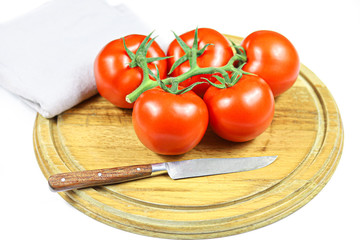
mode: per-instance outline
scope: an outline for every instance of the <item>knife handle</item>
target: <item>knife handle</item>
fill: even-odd
[[[56,174],[49,177],[48,182],[51,189],[56,192],[81,188],[92,187],[101,185],[105,185],[118,183],[132,180],[151,176],[152,172],[152,167],[151,163],[146,165],[138,165],[121,167],[102,169],[81,171]]]

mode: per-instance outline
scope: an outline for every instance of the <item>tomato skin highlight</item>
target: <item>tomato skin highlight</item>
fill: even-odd
[[[298,76],[300,69],[300,62],[298,54],[295,48],[287,38],[277,32],[271,31],[263,30],[254,32],[247,36],[241,43],[245,50],[247,55],[248,61],[243,68],[244,71],[250,72],[256,74],[267,82],[272,90],[275,97],[278,96],[290,88],[295,82]]]
[[[99,94],[115,105],[121,108],[133,108],[134,103],[131,104],[125,101],[125,97],[136,89],[141,84],[143,77],[142,69],[139,67],[130,68],[129,64],[131,60],[124,47],[122,39],[117,39],[108,43],[99,53],[95,60],[94,69],[95,80]],[[133,34],[125,37],[126,46],[135,54],[139,46],[146,36],[142,35]],[[158,67],[161,79],[165,78],[167,74],[167,63],[165,59],[148,64],[150,70],[156,74],[155,63]],[[148,51],[146,57],[165,57],[165,54],[158,44],[154,40]]]
[[[208,125],[208,113],[206,105],[201,98],[191,91],[183,94],[177,95],[166,92],[160,88],[157,87],[142,93],[135,103],[133,110],[132,119],[135,132],[141,142],[149,149],[159,154],[168,155],[177,155],[185,153],[189,151],[193,148],[200,142],[204,135]]]
[[[233,55],[233,51],[229,42],[222,34],[213,29],[207,28],[198,28],[198,49],[202,49],[206,44],[214,44],[209,46],[208,46],[203,54],[197,58],[197,63],[201,68],[208,67],[220,67],[226,65],[229,60]],[[168,67],[169,72],[174,62],[185,54],[181,47],[175,38],[170,44],[167,52],[167,56],[174,56],[171,58],[167,59]],[[200,78],[206,78],[213,82],[217,79],[211,76],[214,74],[205,74],[203,75],[194,76],[180,83],[180,86],[186,87],[196,82],[205,82],[205,80]],[[175,77],[189,71],[190,69],[189,61],[186,61],[176,68],[170,75],[171,77]],[[193,30],[183,34],[179,36],[189,47],[192,47],[194,39],[195,30]],[[207,83],[200,84],[196,86],[192,89],[195,93],[202,97],[205,93],[208,88],[209,88],[210,84],[206,82]]]
[[[211,86],[205,94],[204,99],[209,111],[209,123],[214,132],[219,136],[227,140],[235,142],[243,142],[251,140],[255,138],[265,131],[271,124],[274,114],[274,98],[271,90],[264,80],[256,76],[244,75],[237,84],[229,88],[221,89]]]

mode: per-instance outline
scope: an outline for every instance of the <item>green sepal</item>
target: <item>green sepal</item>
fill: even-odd
[[[189,91],[190,91],[196,86],[200,84],[207,83],[205,82],[196,82],[191,85],[183,89],[177,91],[177,94],[183,94]]]
[[[180,37],[179,37],[174,33],[175,36],[178,42],[185,53],[185,54],[176,61],[175,62],[168,73],[170,75],[175,69],[176,68],[183,63],[189,60],[191,63],[190,54],[191,56],[191,51],[194,55],[196,52],[196,56],[199,56],[203,54],[208,46],[211,45],[215,45],[210,43],[206,44],[201,50],[196,49],[198,48],[198,28],[196,28],[195,31],[193,45],[191,49]]]
[[[193,45],[192,48],[197,50],[198,46],[198,27],[196,27],[194,35]]]
[[[161,81],[159,73],[159,71],[156,64],[155,63],[155,67],[157,72],[157,76],[155,78],[159,86],[166,92],[173,93],[171,94],[176,94],[178,88],[178,84],[180,83],[177,82],[172,80],[171,82],[171,86],[170,88],[167,86],[166,85],[163,81]]]
[[[224,79],[216,75],[212,76],[214,77],[218,77],[222,79],[222,80],[217,79],[220,81],[220,84],[217,84],[212,82],[206,78],[202,77],[200,78],[206,80],[210,85],[215,87],[218,88],[222,89],[226,88],[225,82],[223,81]]]
[[[156,64],[155,65],[155,66],[157,73],[156,77],[153,73],[153,76],[157,82],[158,84],[163,90],[168,91],[169,89],[165,84],[162,80],[161,82],[159,71]]]
[[[123,39],[123,43],[125,50],[132,61],[135,59],[135,55],[127,46],[125,42],[125,38],[123,36],[122,41]]]
[[[234,47],[236,46],[236,45],[233,40],[229,39],[228,39],[230,42],[233,48]]]
[[[185,54],[185,55],[179,58],[172,66],[169,72],[168,71],[169,76],[175,69],[177,67],[183,63],[188,60],[188,55]]]
[[[236,45],[230,38],[229,40],[234,48],[237,54],[242,55],[246,54],[245,53],[245,49],[240,45]]]
[[[150,40],[145,46],[144,49],[144,53],[146,54],[148,50],[157,37],[158,36],[155,37],[151,39]],[[154,32],[152,32],[148,35],[150,35]]]
[[[150,76],[152,76],[155,80],[157,76],[152,72],[150,68],[148,68],[148,72]],[[159,72],[157,68],[156,64],[154,64],[156,68],[157,72],[158,75],[159,73]]]
[[[165,91],[168,92],[170,92],[170,90],[165,84],[165,83],[158,78],[156,78],[157,81],[159,86]]]
[[[154,41],[156,39],[154,38],[149,41],[150,38],[154,31],[145,37],[145,38],[141,43],[138,48],[135,54],[134,53],[130,51],[130,49],[126,46],[124,38],[123,37],[124,47],[127,53],[131,60],[131,63],[128,65],[132,68],[138,66],[140,66],[138,60],[139,57],[143,57],[146,58],[146,55],[149,48]],[[156,60],[151,60],[154,61]],[[148,63],[148,60],[147,61]]]
[[[155,65],[156,73],[157,73],[155,77],[155,75],[149,68],[149,72],[151,72],[150,75],[152,75],[154,78],[155,79],[160,81],[161,79],[160,78],[160,74],[158,68],[156,64],[153,65]]]
[[[245,62],[246,64],[247,60],[247,55],[245,49],[240,45],[236,45],[231,39],[230,41],[231,43],[233,48],[234,48],[236,52],[235,56],[236,55],[241,59],[240,61],[244,63]]]
[[[164,60],[170,58],[174,57],[172,56],[168,56],[164,57],[156,57],[146,58],[147,63],[150,63],[151,62]]]
[[[230,82],[229,86],[233,86],[241,79],[243,75],[251,75],[256,76],[256,74],[244,71],[242,69],[246,63],[246,62],[242,64],[238,67],[232,70],[233,74],[230,80]]]
[[[231,82],[230,86],[234,86],[242,77],[243,73],[234,72],[234,73],[231,78]]]
[[[137,50],[136,55],[137,56],[141,55],[145,57],[146,57],[146,53],[145,48],[146,50],[150,47],[151,43],[155,40],[150,41],[147,47],[147,43],[149,40],[154,31],[152,32],[148,35],[146,37],[141,43]]]
[[[202,55],[208,46],[213,45],[215,44],[213,44],[209,43],[205,45],[202,49],[197,52],[197,56],[198,56]]]
[[[257,76],[257,74],[252,73],[244,71],[242,71],[243,75],[248,75]]]
[[[244,75],[251,75],[256,76],[256,74],[248,72],[247,72],[243,70],[242,69],[246,63],[245,61],[244,63],[242,63],[238,68],[237,66],[237,70],[243,74]]]
[[[181,48],[182,48],[185,53],[189,52],[191,49],[175,32],[173,32],[174,35]]]
[[[212,77],[215,77],[220,83],[221,81],[221,83],[224,87],[225,88],[229,86],[230,86],[231,82],[230,84],[230,78],[227,80],[222,77],[221,77],[217,75],[213,75]]]
[[[205,82],[198,82],[194,83],[191,85],[187,87],[180,90],[179,89],[179,82],[175,80],[177,79],[175,78],[173,78],[171,82],[171,87],[166,86],[166,85],[162,80],[161,82],[160,78],[156,78],[157,81],[160,87],[165,91],[169,93],[179,95],[179,94],[183,94],[191,90],[196,86],[200,84],[207,83]]]
[[[146,62],[149,63],[153,63],[151,62],[163,60],[168,58],[172,58],[170,57],[154,57],[152,58],[146,58]],[[156,77],[149,67],[147,65],[148,70],[150,75],[155,79]],[[156,64],[154,63],[152,64],[154,64],[156,68],[157,74],[159,74],[159,71]]]
[[[156,79],[160,87],[166,92],[173,94],[178,94],[178,85],[179,83],[175,81],[172,81],[170,89],[163,81],[159,80],[161,79]]]

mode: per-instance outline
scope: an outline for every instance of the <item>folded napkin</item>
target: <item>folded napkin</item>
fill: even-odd
[[[133,13],[124,5],[114,8],[101,0],[53,0],[19,18],[0,25],[0,86],[12,92],[46,118],[51,118],[72,107],[96,93],[96,86],[93,74],[93,64],[97,54],[109,41],[134,33],[148,35],[151,30]]]

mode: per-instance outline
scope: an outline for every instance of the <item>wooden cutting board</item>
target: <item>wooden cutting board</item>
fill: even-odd
[[[275,115],[272,124],[262,135],[251,141],[244,143],[233,143],[220,139],[209,129],[201,142],[196,148],[181,156],[160,156],[150,151],[141,144],[134,133],[131,120],[131,110],[119,109],[98,95],[52,119],[46,119],[38,115],[34,127],[34,146],[39,165],[46,178],[55,173],[113,167],[129,165],[212,157],[240,157],[274,155],[280,156],[275,162],[267,167],[253,171],[179,180],[174,181],[166,175],[108,186],[83,189],[59,193],[67,202],[82,212],[99,221],[120,229],[149,236],[180,239],[192,239],[222,237],[252,230],[267,225],[285,217],[300,208],[314,197],[330,179],[339,161],[343,144],[343,130],[340,115],[335,102],[325,85],[308,69],[302,64],[300,74],[294,86],[282,95],[276,98]],[[235,41],[241,41],[239,37],[227,36]]]

